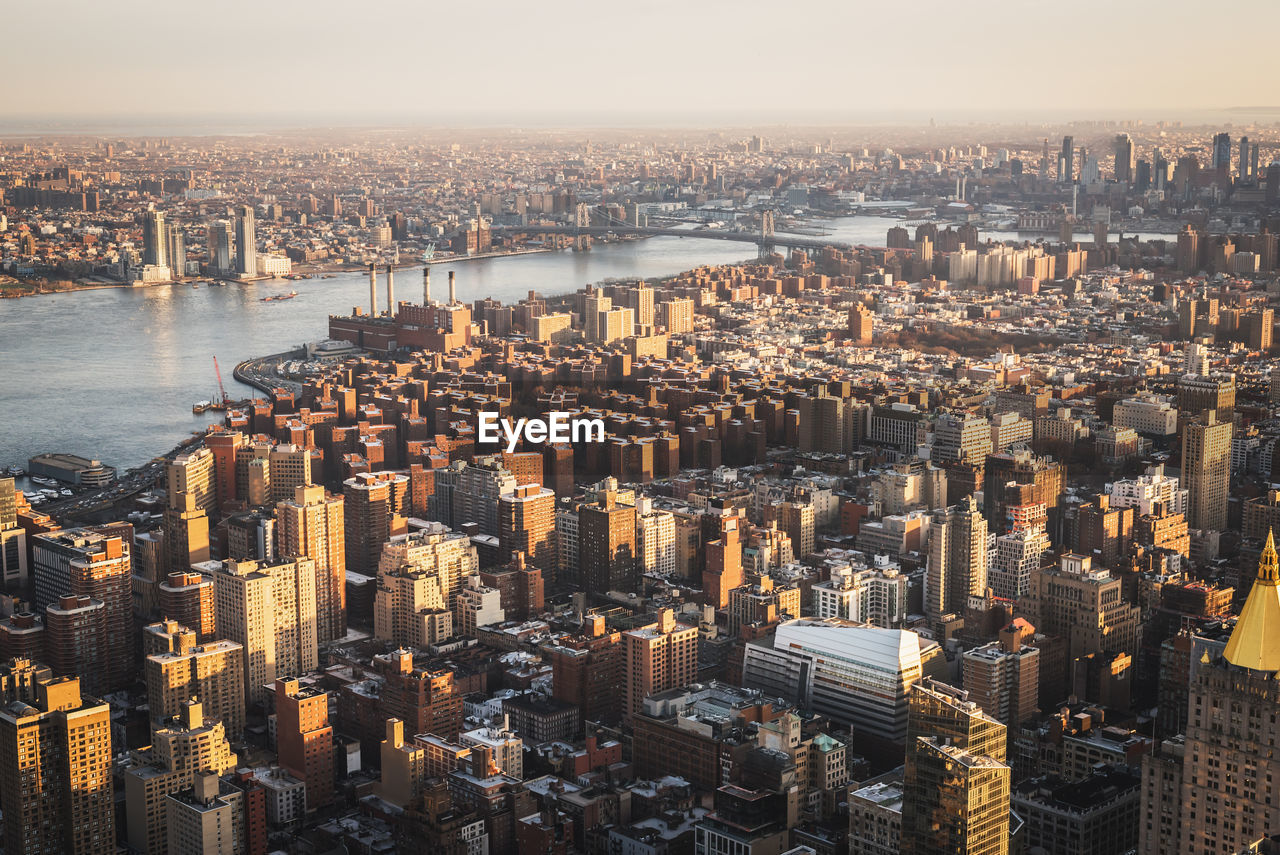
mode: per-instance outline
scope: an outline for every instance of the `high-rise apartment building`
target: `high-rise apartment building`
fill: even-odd
[[[638,587],[636,531],[636,510],[634,506],[619,504],[616,490],[603,490],[594,503],[580,505],[578,512],[578,564],[580,587],[588,592],[602,594],[612,591],[635,592]]]
[[[1007,531],[1011,526],[1010,508],[1040,504],[1045,505],[1046,529],[1052,542],[1059,540],[1060,518],[1060,499],[1064,490],[1065,472],[1063,465],[1047,455],[1040,456],[1025,448],[1019,448],[1008,452],[991,455],[987,458],[983,484],[984,515],[990,527],[997,531]]]
[[[1136,656],[1139,633],[1140,610],[1126,601],[1121,592],[1122,582],[1105,569],[1093,569],[1091,557],[1068,553],[1061,556],[1058,567],[1040,570],[1026,598],[1025,606],[1028,618],[1041,633],[1070,639],[1069,658],[1073,660],[1095,653],[1126,653]]]
[[[196,498],[193,494],[183,492],[169,496],[169,504],[164,510],[162,522],[167,570],[183,571],[198,563],[208,561],[210,557],[209,519],[207,513],[196,504]]]
[[[46,661],[56,676],[80,676],[86,691],[102,694],[106,688],[106,650],[102,635],[105,629],[104,608],[103,602],[87,596],[79,597],[67,594],[56,604],[49,605],[45,611]]]
[[[215,274],[226,274],[232,272],[232,238],[233,232],[231,224],[225,220],[216,220],[209,223],[207,227],[208,265]]]
[[[207,513],[215,513],[218,505],[214,452],[208,448],[200,448],[195,450],[182,453],[166,464],[166,487],[170,507],[177,510],[185,509],[178,496],[186,493],[192,497],[195,507]]]
[[[236,272],[242,275],[252,276],[256,274],[257,268],[256,236],[255,231],[255,211],[252,205],[242,205],[238,207],[235,223],[236,243]]]
[[[18,525],[17,512],[17,490],[14,478],[0,478],[0,580],[8,591],[27,587],[30,581],[30,573],[28,562],[27,531]]]
[[[374,601],[374,636],[404,645],[424,647],[452,633],[452,610],[466,580],[478,572],[479,564],[475,548],[465,534],[451,531],[440,523],[433,523],[410,534],[394,537],[385,545],[377,574],[378,586]]]
[[[26,660],[13,660],[0,671],[0,688],[4,702],[0,715],[0,804],[4,817],[4,851],[16,855],[110,855],[116,851],[112,773],[113,752],[109,705],[82,693],[77,677],[52,678],[47,669]]]
[[[934,428],[934,437],[932,459],[938,463],[967,462],[982,465],[992,450],[991,425],[986,418],[970,413],[944,413],[939,416]]]
[[[143,261],[144,265],[167,266],[168,245],[164,213],[152,210],[145,212],[143,222]]]
[[[371,576],[378,570],[384,544],[394,536],[406,533],[409,502],[409,477],[391,472],[360,473],[344,482],[344,530],[346,554],[346,570]]]
[[[246,791],[242,786],[211,771],[202,771],[195,775],[191,786],[165,796],[166,814],[168,818],[167,841],[171,853],[199,852],[203,855],[238,855],[247,845],[250,838],[248,826],[252,821],[253,810],[246,796],[254,790]]]
[[[730,592],[744,584],[745,580],[743,569],[743,547],[739,525],[743,522],[738,516],[719,516],[720,532],[719,538],[706,543],[706,567],[703,573],[702,586],[706,602],[718,610],[729,605]]]
[[[449,668],[421,668],[415,665],[413,650],[399,648],[388,653],[375,655],[373,662],[375,671],[385,680],[381,696],[383,715],[400,719],[416,734],[430,733],[448,739],[456,739],[459,733],[463,716],[463,698]]]
[[[174,620],[194,631],[200,644],[213,640],[216,631],[215,616],[215,596],[213,580],[197,572],[171,572],[163,583],[157,585],[157,600],[160,613],[164,618]]]
[[[315,582],[317,617],[317,640],[322,644],[342,638],[346,633],[346,604],[345,581],[346,570],[344,497],[327,495],[322,486],[297,486],[292,500],[280,502],[276,507],[276,555],[289,558],[301,557],[310,559],[314,564],[317,576]]]
[[[617,724],[621,718],[626,680],[626,652],[620,632],[607,630],[603,615],[585,615],[580,634],[560,638],[543,646],[542,653],[551,664],[553,675],[553,698],[576,707],[581,721],[596,721],[608,724]]]
[[[102,603],[97,612],[101,624],[96,631],[101,650],[101,673],[95,674],[94,690],[104,693],[124,688],[131,684],[135,673],[135,662],[133,642],[131,528],[125,527],[125,533],[116,533],[109,526],[96,529],[75,529],[39,535],[33,541],[36,601],[38,605],[60,607],[63,597],[90,598]]]
[[[1217,413],[1209,409],[1202,419],[1187,424],[1184,431],[1183,442],[1182,483],[1188,491],[1188,504],[1187,521],[1191,528],[1212,531],[1226,530],[1231,466],[1231,442],[1233,427],[1231,421],[1219,422]]]
[[[240,644],[244,659],[244,684],[247,703],[260,703],[265,699],[267,687],[281,675],[305,673],[318,667],[318,647],[316,628],[315,570],[310,558],[276,559],[270,562],[240,561],[208,562],[198,568],[215,580],[217,637]]]
[[[166,717],[162,726],[155,730],[150,748],[134,753],[121,772],[124,784],[129,846],[145,855],[160,855],[173,851],[169,848],[168,831],[170,818],[165,797],[189,787],[197,774],[207,770],[219,775],[234,770],[238,757],[231,749],[223,722],[206,718],[203,703],[189,697],[179,706],[175,715]]]
[[[699,635],[697,627],[677,622],[673,610],[660,608],[656,623],[622,633],[622,638],[626,653],[624,712],[629,716],[639,710],[645,698],[655,693],[694,682],[697,671],[697,648]]]
[[[1132,140],[1128,134],[1120,134],[1115,137],[1114,144],[1114,177],[1117,182],[1129,183],[1133,181],[1134,155],[1134,148]]]
[[[967,650],[962,654],[963,686],[969,697],[989,715],[1010,727],[1016,727],[1034,718],[1038,714],[1037,697],[1039,686],[1040,650],[1026,643],[1033,639],[1035,630],[1025,619],[1019,618],[1001,630],[997,641]]]
[[[148,705],[153,723],[163,723],[179,714],[191,698],[199,698],[205,719],[220,721],[231,738],[239,738],[243,730],[245,714],[244,651],[240,643],[224,640],[197,644],[195,634],[174,620],[150,625],[144,629],[144,673],[148,691]]]
[[[278,677],[275,682],[276,732],[277,752],[281,766],[306,784],[306,806],[308,811],[326,806],[332,801],[334,793],[334,737],[328,714],[328,694],[318,687],[303,686],[294,677]]]
[[[958,505],[934,512],[930,530],[925,613],[936,623],[949,616],[963,616],[969,597],[984,595],[987,587],[987,523],[971,494]]]
[[[556,497],[554,491],[535,484],[524,484],[500,495],[497,502],[501,561],[511,562],[518,551],[524,553],[527,564],[537,568],[547,575],[554,576],[557,563],[555,536],[555,510]]]
[[[477,458],[461,468],[453,494],[453,527],[458,528],[467,523],[477,523],[480,534],[496,537],[500,536],[499,503],[501,495],[514,492],[517,487],[515,476],[503,465],[501,456],[494,455]]]

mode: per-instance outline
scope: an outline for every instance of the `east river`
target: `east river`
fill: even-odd
[[[0,301],[0,467],[25,464],[29,457],[42,452],[68,452],[98,459],[121,470],[142,464],[220,418],[221,413],[192,414],[192,402],[216,398],[213,356],[217,357],[232,398],[251,397],[252,390],[232,380],[232,368],[243,359],[284,351],[327,337],[327,317],[368,303],[367,274],[355,272],[294,282],[282,280],[192,288],[191,284],[77,291]],[[753,244],[692,238],[660,237],[595,247],[587,253],[555,252],[437,264],[432,267],[433,297],[446,295],[448,270],[456,273],[459,299],[470,301],[489,296],[511,304],[533,290],[550,297],[610,278],[654,278],[706,264],[730,263],[755,258]],[[834,240],[882,246],[892,218],[860,216],[831,221],[826,234]],[[401,269],[396,274],[396,299],[421,300],[421,269]],[[262,303],[261,297],[298,290],[296,299]],[[385,274],[379,271],[379,302],[385,301]]]

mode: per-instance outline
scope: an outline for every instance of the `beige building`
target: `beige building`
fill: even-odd
[[[276,507],[276,555],[284,557],[304,557],[314,561],[317,622],[317,640],[322,644],[341,638],[346,634],[344,500],[342,496],[328,496],[322,486],[296,486],[292,499],[279,502]]]
[[[279,675],[302,674],[318,667],[318,652],[314,562],[308,558],[277,559],[273,562],[237,561],[211,562],[198,568],[215,579],[217,637],[241,644],[244,660],[245,695],[250,704],[265,700],[267,688]]]
[[[196,645],[194,633],[179,625],[154,624],[144,629],[144,638],[155,642],[168,639],[168,649],[158,649],[146,656],[144,667],[152,723],[165,722],[180,714],[191,698],[199,698],[205,718],[222,722],[231,738],[238,738],[243,731],[245,714],[244,655],[242,644],[225,640]],[[159,628],[165,628],[165,632],[155,632]]]
[[[549,576],[555,574],[557,559],[555,540],[555,494],[552,490],[533,484],[517,486],[514,490],[502,493],[498,500],[499,543],[503,561],[512,561],[515,552],[523,552],[529,565],[536,567]]]
[[[466,535],[452,531],[440,523],[432,523],[418,531],[393,538],[384,547],[378,571],[378,584],[374,604],[374,633],[377,638],[391,640],[401,645],[424,646],[436,640],[433,634],[439,627],[439,621],[434,616],[443,611],[450,614],[466,579],[478,573],[479,563],[475,549]]]
[[[392,804],[403,807],[416,800],[422,791],[422,784],[425,779],[424,766],[426,753],[423,747],[414,742],[406,742],[404,736],[404,722],[396,718],[388,718],[385,724],[386,735],[381,744],[381,774],[380,793],[382,798]]]
[[[203,772],[196,775],[190,788],[166,796],[168,822],[167,837],[169,855],[238,855],[243,849],[245,815],[243,791],[226,783],[215,773]]]
[[[4,817],[4,851],[13,855],[111,855],[116,851],[112,773],[112,742],[109,704],[81,694],[77,677],[52,678],[48,668],[17,658],[5,665],[0,677],[0,695],[4,704],[0,717],[0,804]]]
[[[166,484],[170,507],[177,510],[183,510],[182,505],[176,504],[179,494],[189,494],[193,499],[196,507],[208,513],[213,512],[217,506],[217,499],[215,483],[215,456],[209,448],[201,448],[180,454],[166,465]]]
[[[626,679],[624,713],[628,717],[640,709],[645,698],[657,692],[690,684],[696,679],[698,627],[677,623],[672,609],[660,609],[656,624],[622,633],[626,659]]]
[[[668,334],[673,335],[694,332],[694,301],[689,298],[680,298],[660,303],[657,307],[656,320],[658,324],[665,327]]]
[[[1227,528],[1227,521],[1233,423],[1219,421],[1217,415],[1210,409],[1202,419],[1187,424],[1184,433],[1181,483],[1188,491],[1188,506],[1187,521],[1190,528],[1219,532]]]
[[[202,704],[193,698],[184,702],[178,715],[156,731],[150,748],[134,752],[121,776],[124,780],[129,844],[144,855],[174,855],[167,832],[173,815],[164,797],[190,787],[198,773],[211,771],[219,775],[234,769],[239,759],[231,749],[223,723],[204,719]]]
[[[1068,553],[1061,556],[1058,568],[1043,569],[1036,574],[1026,600],[1028,618],[1041,633],[1069,639],[1069,661],[1094,653],[1126,653],[1136,656],[1139,633],[1140,610],[1126,601],[1121,593],[1122,582],[1107,571],[1093,569],[1091,557]]]
[[[567,313],[553,313],[532,318],[530,334],[533,339],[538,341],[559,344],[567,343],[575,336],[572,327],[572,316]]]

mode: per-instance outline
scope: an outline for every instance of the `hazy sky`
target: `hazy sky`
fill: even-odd
[[[1270,44],[1280,20],[1277,0],[1234,0],[1216,5],[1176,0],[879,0],[632,0],[424,1],[244,0],[45,0],[8,4],[2,19],[7,36],[0,58],[0,115],[139,117],[210,115],[250,118],[331,116],[335,125],[364,117],[519,123],[533,116],[684,117],[814,115],[845,123],[893,112],[951,120],[999,110],[1008,118],[1066,112],[1076,119],[1127,111],[1143,115],[1274,104],[1277,60]]]

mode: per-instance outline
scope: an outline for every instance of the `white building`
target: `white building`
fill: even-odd
[[[1146,473],[1134,479],[1116,481],[1109,485],[1110,504],[1113,508],[1134,507],[1139,516],[1153,514],[1155,504],[1163,504],[1169,514],[1186,513],[1188,502],[1188,490],[1180,488],[1179,479],[1164,475],[1163,466],[1158,465],[1149,467]]]
[[[653,508],[652,500],[647,498],[639,498],[636,504],[636,524],[637,550],[645,573],[674,574],[676,565],[675,517],[670,512]]]
[[[830,580],[813,585],[813,607],[816,618],[841,618],[884,628],[896,628],[906,619],[907,609],[908,579],[900,573],[899,566],[886,555],[879,555],[874,558],[874,567],[845,565],[832,568]]]
[[[995,550],[988,574],[988,584],[998,597],[1014,600],[1026,595],[1030,589],[1032,579],[1050,545],[1043,524],[1012,531],[995,538]]]
[[[1146,396],[1122,400],[1114,405],[1112,424],[1117,428],[1130,428],[1139,434],[1149,436],[1171,436],[1177,433],[1178,411],[1167,397]]]
[[[256,257],[256,273],[260,276],[284,276],[291,274],[291,261],[287,256],[259,254]]]
[[[906,739],[908,718],[908,692],[922,676],[922,653],[931,655],[936,644],[930,640],[922,652],[922,640],[915,632],[871,627],[845,620],[804,618],[781,623],[774,635],[745,645],[743,685],[786,698],[868,735],[900,742]]]

